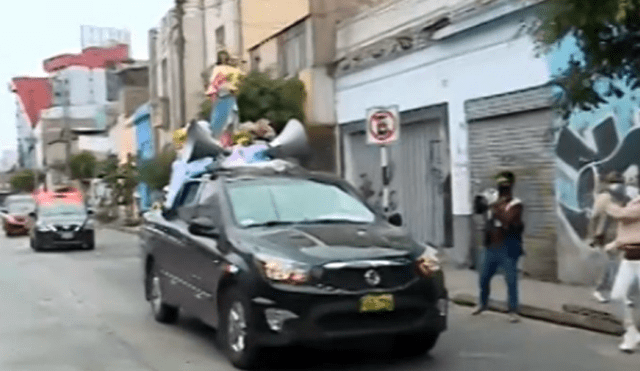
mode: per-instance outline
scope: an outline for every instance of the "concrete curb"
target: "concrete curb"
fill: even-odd
[[[553,323],[558,325],[582,329],[604,334],[616,336],[621,336],[625,333],[621,322],[608,313],[604,312],[599,312],[573,305],[565,305],[563,312],[526,305],[520,305],[520,315],[523,317]],[[475,296],[463,293],[455,296],[451,299],[453,303],[462,306],[467,306],[472,307],[477,306],[478,300]],[[502,301],[489,300],[489,310],[502,313],[507,313],[507,304]]]

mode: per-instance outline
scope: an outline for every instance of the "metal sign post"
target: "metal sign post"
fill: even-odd
[[[390,194],[389,185],[391,180],[389,168],[389,158],[387,146],[394,143],[399,139],[400,127],[398,111],[398,106],[382,107],[368,109],[367,114],[367,143],[380,146],[383,190],[382,188],[382,204],[385,214],[389,212],[390,202]]]

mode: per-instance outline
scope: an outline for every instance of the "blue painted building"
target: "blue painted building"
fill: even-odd
[[[145,103],[136,110],[134,114],[134,121],[136,137],[137,151],[137,161],[140,163],[151,159],[155,156],[155,152],[151,120],[150,107],[149,103]],[[144,212],[150,209],[152,204],[151,191],[149,187],[146,183],[140,182],[138,186],[138,192],[140,196],[139,201],[139,211]]]

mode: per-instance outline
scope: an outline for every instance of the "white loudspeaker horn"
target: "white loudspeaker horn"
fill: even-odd
[[[269,148],[268,152],[271,157],[276,158],[301,157],[309,154],[310,149],[306,132],[303,124],[299,121],[295,119],[290,119],[280,134],[269,143]]]
[[[199,123],[193,122],[195,123],[190,124],[187,133],[187,141],[184,149],[186,161],[189,162],[201,159],[207,157],[217,157],[220,155],[225,154],[225,152],[221,145],[213,138],[206,128],[205,128]]]

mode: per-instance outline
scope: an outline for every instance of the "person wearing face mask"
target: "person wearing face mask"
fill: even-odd
[[[615,240],[616,234],[617,222],[606,214],[607,205],[612,202],[619,206],[624,206],[629,200],[625,190],[624,180],[618,172],[613,171],[604,177],[602,191],[595,197],[592,215],[588,229],[590,237],[589,245],[596,248],[604,248],[605,245]],[[607,261],[604,272],[593,294],[597,301],[601,303],[605,303],[609,301],[609,296],[617,273],[620,260],[618,251],[606,251]]]
[[[522,235],[524,228],[524,224],[522,220],[523,205],[521,201],[513,196],[512,189],[515,182],[515,176],[510,170],[498,174],[497,181],[499,198],[490,208],[485,229],[485,245],[484,258],[480,275],[480,304],[472,315],[478,315],[487,309],[490,290],[490,282],[500,266],[504,270],[508,288],[509,316],[510,322],[519,322],[518,311],[518,288],[517,283],[518,267],[518,260],[523,253],[522,242]]]

